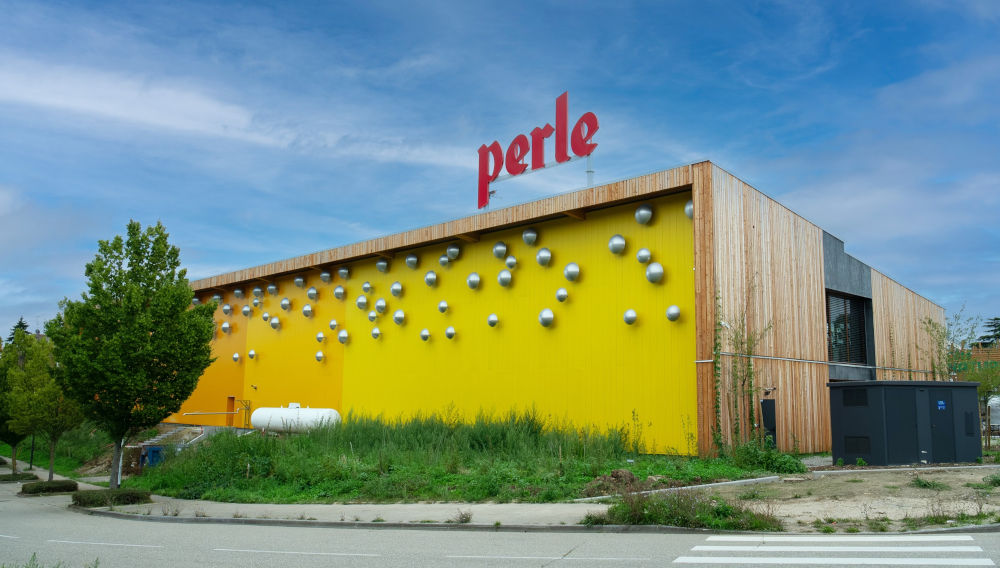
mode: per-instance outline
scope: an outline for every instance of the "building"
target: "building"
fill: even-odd
[[[776,442],[782,448],[813,452],[831,449],[828,380],[937,379],[930,363],[930,339],[921,324],[927,317],[943,323],[943,309],[845,253],[843,242],[710,162],[700,162],[440,224],[195,281],[196,299],[219,301],[213,363],[173,422],[244,426],[252,408],[292,403],[395,417],[438,411],[469,419],[479,413],[532,408],[552,420],[641,432],[648,451],[687,454],[710,452],[714,441],[742,438],[760,418],[760,399],[774,400]]]

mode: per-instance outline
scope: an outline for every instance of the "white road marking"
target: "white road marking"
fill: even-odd
[[[691,551],[720,551],[743,552],[910,552],[915,553],[938,552],[982,552],[982,548],[978,546],[792,546],[770,545],[742,545],[718,546],[701,545],[692,547]]]
[[[50,539],[46,542],[68,544],[95,545],[100,546],[132,547],[143,548],[163,548],[163,546],[157,545],[130,544],[82,541],[56,540]]]
[[[0,535],[0,538],[14,539],[18,539],[21,537],[16,536],[4,535]]]
[[[649,561],[650,557],[582,557],[560,556],[528,556],[476,555],[449,555],[444,558],[457,559],[474,559],[497,560],[549,560],[580,561]]]
[[[253,553],[274,554],[297,555],[327,556],[350,557],[380,557],[380,554],[354,553],[326,552],[292,551],[261,550],[255,549],[240,549],[216,548],[212,551],[225,552],[238,552]]]
[[[706,537],[708,541],[728,542],[935,542],[958,541],[973,541],[973,537],[969,535],[924,535],[894,536],[890,535],[880,536],[850,536],[846,535],[840,536],[746,536],[742,535],[724,536],[719,535]]]
[[[672,562],[677,563],[754,565],[759,564],[792,565],[861,565],[884,566],[996,566],[991,559],[956,559],[927,557],[919,558],[872,557],[866,558],[808,557],[742,557],[679,557]]]

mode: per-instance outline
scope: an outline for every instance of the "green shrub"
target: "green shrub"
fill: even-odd
[[[752,440],[736,446],[732,449],[732,460],[735,465],[749,470],[761,470],[778,473],[803,473],[807,471],[806,466],[799,459],[792,455],[783,453],[763,442]]]
[[[15,474],[16,473],[4,474],[0,475],[0,482],[8,482],[31,481],[35,481],[39,478],[33,473],[24,472],[20,472]]]
[[[611,524],[622,525],[665,525],[690,528],[706,528],[722,530],[783,531],[781,521],[771,514],[758,512],[740,504],[732,504],[717,496],[709,497],[698,491],[677,491],[666,494],[637,494],[623,495],[620,501],[611,505],[605,513],[588,513],[581,523],[589,525]]]
[[[1000,487],[1000,473],[994,473],[996,474],[991,474],[983,478],[983,483],[993,487]]]
[[[132,489],[123,489],[109,490],[87,490],[77,491],[72,494],[72,503],[77,506],[82,507],[98,507],[133,504],[151,503],[150,492]]]
[[[916,475],[910,482],[909,485],[913,487],[938,491],[950,489],[948,485],[940,481],[926,480]]]
[[[866,466],[868,465],[866,461],[862,457],[858,457],[856,460],[856,465],[859,466]]]
[[[76,481],[70,480],[57,480],[53,481],[42,481],[31,483],[26,483],[22,485],[21,492],[23,494],[64,493],[77,491],[78,485]]]

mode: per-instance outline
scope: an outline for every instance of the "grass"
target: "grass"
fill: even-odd
[[[54,471],[58,474],[69,477],[77,477],[76,470],[83,465],[110,450],[112,441],[104,432],[91,423],[87,422],[64,434],[57,443],[54,464]],[[42,436],[37,436],[35,442],[34,460],[30,464],[36,469],[48,470],[48,441]],[[19,461],[27,462],[31,456],[31,441],[30,437],[18,445],[18,455]],[[0,444],[0,455],[11,457],[11,447],[6,444]]]
[[[632,450],[640,443],[630,438],[628,427],[601,432],[549,424],[531,411],[499,417],[480,416],[470,424],[436,415],[393,421],[349,414],[340,425],[297,435],[277,436],[221,434],[166,460],[162,465],[127,480],[125,486],[180,498],[238,502],[294,503],[443,501],[554,502],[583,496],[615,493],[614,488],[602,485],[602,479],[616,469],[629,469],[640,481],[656,475],[656,482],[643,482],[649,488],[752,477],[763,473],[760,468],[736,466],[732,460],[686,458],[637,454]]]
[[[30,559],[26,563],[20,564],[0,564],[0,568],[47,568],[46,565],[40,563],[37,559],[37,554],[33,553]],[[83,568],[99,568],[100,563],[99,559],[95,559],[93,563],[85,564]],[[65,565],[61,562],[51,565],[52,568],[65,568]]]
[[[619,525],[666,525],[680,527],[724,530],[783,531],[782,522],[770,513],[756,511],[744,505],[728,502],[717,496],[709,497],[699,491],[687,490],[665,494],[645,495],[639,494],[623,495],[620,501],[613,504],[603,513],[587,513],[582,523],[590,526],[610,524]]]
[[[942,482],[924,479],[916,475],[909,483],[910,486],[923,489],[928,489],[936,491],[947,490],[951,488],[946,484]]]

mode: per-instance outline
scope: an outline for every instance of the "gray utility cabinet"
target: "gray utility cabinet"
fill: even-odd
[[[928,463],[974,462],[982,456],[977,391],[978,383],[964,382],[900,381],[845,381],[829,383],[833,461],[843,459],[844,464],[856,464],[858,457],[871,465],[894,465]]]

